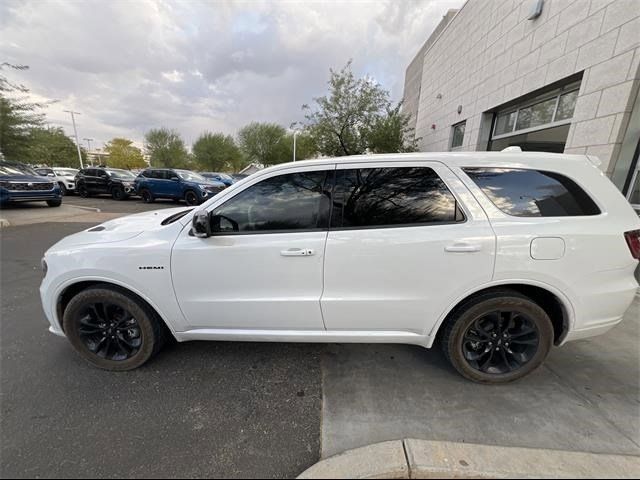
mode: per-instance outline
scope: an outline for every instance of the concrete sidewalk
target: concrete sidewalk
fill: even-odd
[[[530,449],[408,439],[381,443],[351,450],[319,462],[298,477],[302,479],[339,478],[637,478],[640,468],[640,457],[598,454],[541,449]]]
[[[452,369],[437,349],[430,351],[417,347],[397,345],[329,345],[323,360],[323,396],[322,458],[347,450],[378,442],[402,438],[419,438],[427,440],[633,455],[640,454],[640,302],[638,295],[623,323],[607,334],[593,339],[575,342],[554,350],[544,367],[525,379],[509,385],[495,387],[478,385],[465,380]]]

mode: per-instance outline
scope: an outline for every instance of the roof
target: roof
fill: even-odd
[[[361,163],[394,162],[438,162],[451,167],[475,167],[528,168],[537,168],[549,170],[562,170],[561,166],[569,162],[573,165],[598,162],[595,157],[591,158],[584,155],[557,154],[542,152],[497,152],[428,152],[361,155],[298,161],[281,164],[268,168],[262,171],[270,171],[303,166]]]

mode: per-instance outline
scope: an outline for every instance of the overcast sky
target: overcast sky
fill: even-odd
[[[0,5],[0,61],[28,65],[31,69],[25,72],[3,71],[7,76],[26,85],[37,98],[60,100],[46,110],[49,124],[64,127],[68,134],[73,133],[65,108],[82,112],[77,121],[80,138],[92,137],[99,146],[115,136],[125,136],[141,144],[144,133],[151,128],[163,126],[177,129],[189,145],[205,130],[235,134],[238,128],[251,121],[272,121],[287,126],[304,118],[300,106],[325,93],[329,68],[340,68],[352,57],[357,75],[370,75],[390,91],[395,100],[401,99],[406,66],[449,8],[459,8],[464,0],[294,1],[166,1],[154,0],[122,1],[85,1],[1,0]]]

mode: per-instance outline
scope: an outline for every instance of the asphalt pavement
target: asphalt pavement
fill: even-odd
[[[88,366],[72,350],[65,340],[49,335],[37,292],[41,280],[40,259],[44,251],[59,239],[94,224],[55,222],[3,229],[0,233],[1,278],[0,365],[0,474],[3,478],[48,477],[206,477],[273,478],[294,477],[317,461],[319,456],[321,389],[320,356],[323,346],[240,343],[194,343],[170,345],[146,366],[133,372],[118,374],[100,371]]]

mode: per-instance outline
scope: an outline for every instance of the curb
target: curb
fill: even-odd
[[[3,228],[11,226],[11,224],[8,220],[1,218],[0,219],[0,228]]]
[[[322,460],[301,474],[298,479],[338,478],[544,478],[636,478],[640,468],[640,456],[615,455],[540,449],[492,446],[472,444],[405,439],[380,443],[359,448]]]

